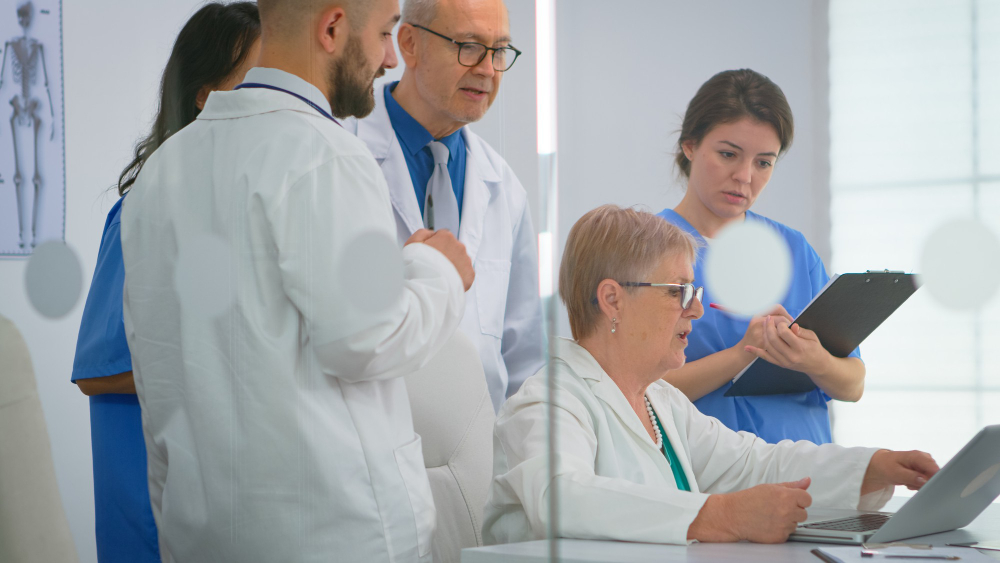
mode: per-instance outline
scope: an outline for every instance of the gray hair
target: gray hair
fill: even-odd
[[[602,312],[593,302],[599,283],[605,279],[632,281],[641,281],[653,271],[662,260],[677,255],[683,256],[692,264],[696,259],[698,244],[692,236],[664,219],[646,211],[607,204],[588,212],[575,223],[569,233],[561,263],[559,278],[559,293],[566,306],[574,339],[579,340],[595,332]]]
[[[433,21],[437,13],[438,0],[406,0],[401,15],[401,22],[413,25],[429,26]]]

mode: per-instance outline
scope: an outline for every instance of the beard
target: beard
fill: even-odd
[[[373,81],[384,74],[384,69],[380,67],[375,73],[371,73],[367,66],[368,61],[360,41],[355,35],[349,38],[343,55],[331,64],[328,80],[331,94],[330,102],[333,115],[338,118],[354,117],[362,118],[371,113],[375,106]]]

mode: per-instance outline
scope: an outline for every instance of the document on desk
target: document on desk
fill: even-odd
[[[931,563],[938,561],[958,561],[962,563],[996,563],[997,560],[982,554],[973,548],[936,546],[929,549],[918,549],[907,546],[893,546],[868,550],[860,546],[825,546],[818,549],[823,553],[844,563],[861,562],[891,561],[901,563],[909,562],[918,563],[925,561]]]

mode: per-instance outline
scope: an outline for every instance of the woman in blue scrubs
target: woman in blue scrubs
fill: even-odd
[[[792,112],[781,89],[765,76],[747,69],[721,72],[705,82],[688,105],[678,142],[677,165],[689,182],[683,200],[673,209],[666,209],[658,215],[693,235],[702,245],[695,267],[695,280],[704,280],[704,255],[713,238],[726,226],[739,221],[755,221],[774,229],[787,243],[793,258],[792,282],[787,296],[767,315],[751,319],[734,316],[709,307],[702,318],[694,322],[686,353],[688,362],[683,368],[671,371],[665,379],[685,393],[703,413],[716,417],[731,429],[749,431],[772,443],[785,439],[812,441],[819,444],[831,441],[828,400],[858,401],[864,389],[865,368],[857,349],[847,358],[835,358],[824,349],[813,332],[791,323],[830,279],[819,256],[800,232],[749,210],[768,182],[778,157],[788,149],[793,137]],[[807,393],[745,397],[724,397],[733,377],[756,357],[808,374],[819,388]],[[704,300],[711,303],[711,288],[706,286]]]
[[[170,136],[195,119],[211,91],[230,89],[241,81],[246,72],[256,61],[259,48],[260,24],[256,3],[239,2],[231,4],[209,3],[197,11],[182,28],[167,63],[161,85],[159,111],[150,134],[138,143],[134,159],[121,174],[117,188],[122,198],[113,206],[107,217],[95,271],[83,314],[71,379],[90,400],[97,547],[99,562],[160,562],[157,533],[151,509],[147,481],[146,453],[138,401],[132,375],[131,359],[125,336],[122,311],[124,272],[119,232],[120,211],[124,197],[148,157]]]

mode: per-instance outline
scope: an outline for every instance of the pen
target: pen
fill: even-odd
[[[816,548],[811,550],[810,552],[820,559],[826,563],[844,563],[842,560],[838,558],[826,553],[820,549]]]
[[[709,303],[709,307],[718,310],[727,316],[732,317],[738,317],[738,315],[729,309],[719,304],[715,303]]]
[[[913,559],[951,560],[959,560],[960,557],[952,555],[947,555],[927,553],[919,554],[904,554],[884,553],[879,551],[862,549],[861,554],[863,558],[879,556],[884,558]]]

